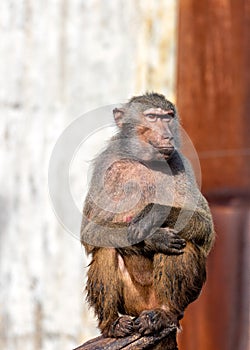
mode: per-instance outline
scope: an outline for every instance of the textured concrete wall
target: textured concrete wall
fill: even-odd
[[[176,0],[143,1],[59,0],[46,1],[38,0],[2,0],[0,6],[0,143],[0,274],[0,348],[9,350],[20,349],[31,350],[70,349],[84,340],[96,334],[96,323],[83,299],[85,267],[88,262],[78,240],[69,235],[55,218],[48,195],[47,181],[48,163],[54,143],[67,125],[80,114],[99,106],[124,101],[133,94],[147,90],[159,90],[174,99],[175,26]],[[78,174],[74,181],[80,184],[82,174]],[[57,181],[60,189],[60,173]]]

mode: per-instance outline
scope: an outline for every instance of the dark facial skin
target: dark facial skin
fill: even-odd
[[[142,105],[138,104],[134,104],[126,109],[116,109],[113,111],[115,120],[121,131],[121,137],[123,134],[127,138],[129,135],[129,141],[126,141],[127,145],[129,142],[130,155],[132,150],[133,154],[142,160],[147,161],[168,160],[173,154],[177,146],[173,135],[176,134],[176,126],[178,122],[177,116],[174,108],[166,108],[156,107],[142,108]]]
[[[147,142],[155,149],[155,157],[158,158],[161,154],[166,160],[171,156],[175,149],[174,138],[171,129],[175,115],[173,110],[164,110],[160,108],[149,108],[142,113],[141,118],[142,122],[142,126],[138,126],[138,136],[142,141]]]

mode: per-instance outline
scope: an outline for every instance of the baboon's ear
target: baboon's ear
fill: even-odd
[[[124,114],[125,110],[122,108],[115,108],[113,111],[114,121],[115,119],[116,125],[120,128],[121,128],[123,124],[123,119],[122,121]]]

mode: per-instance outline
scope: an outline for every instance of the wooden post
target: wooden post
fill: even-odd
[[[202,189],[209,200],[214,218],[217,237],[214,249],[208,259],[208,280],[200,298],[186,310],[183,322],[183,331],[180,335],[179,342],[180,349],[225,350],[247,350],[250,345],[248,334],[250,323],[250,305],[249,301],[250,285],[249,281],[250,255],[249,235],[250,229],[250,117],[249,113],[250,73],[249,65],[250,59],[249,31],[250,21],[250,4],[248,0],[231,1],[227,0],[180,0],[178,65],[177,104],[184,128],[192,139],[200,159],[202,174]]]
[[[161,333],[150,336],[143,336],[139,334],[135,334],[124,338],[105,338],[101,336],[91,340],[73,350],[100,350],[98,349],[107,350],[140,350],[144,349],[159,350],[178,350],[176,339],[176,327],[171,327],[173,328],[167,330],[163,330]]]
[[[202,172],[202,183],[203,191],[213,190],[217,188],[237,188],[246,189],[250,187],[250,100],[250,71],[249,67],[250,57],[249,32],[250,26],[250,8],[248,0],[231,1],[227,0],[180,0],[179,30],[177,91],[177,104],[183,125],[197,149],[201,164]]]

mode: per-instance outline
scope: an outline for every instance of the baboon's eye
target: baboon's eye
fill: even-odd
[[[146,116],[145,114],[145,119],[150,122],[156,122],[156,121],[158,117],[157,115],[153,114],[147,114]]]

